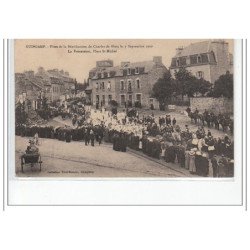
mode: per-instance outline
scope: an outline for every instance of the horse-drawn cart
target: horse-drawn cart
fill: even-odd
[[[41,167],[42,163],[41,156],[39,153],[31,153],[27,154],[28,153],[21,155],[21,168],[22,172],[24,172],[23,169],[25,165],[29,165],[29,163],[31,167],[34,167],[35,165],[39,165],[39,167],[41,172]]]

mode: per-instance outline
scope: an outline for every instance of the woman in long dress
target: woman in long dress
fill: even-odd
[[[195,172],[196,174],[195,159],[195,152],[192,148],[189,154],[189,169],[190,173],[194,174]]]
[[[189,170],[189,160],[190,162],[189,155],[190,151],[185,151],[185,168]]]

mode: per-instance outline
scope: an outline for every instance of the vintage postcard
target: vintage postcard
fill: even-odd
[[[14,51],[15,135],[15,177],[121,177],[174,178],[178,177],[195,178],[227,178],[234,177],[234,40],[222,39],[193,40],[155,39],[66,40],[29,40],[19,39],[14,41]]]

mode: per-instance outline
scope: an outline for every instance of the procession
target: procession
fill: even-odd
[[[69,170],[85,177],[85,172],[94,172],[90,177],[121,177],[125,176],[154,177],[234,177],[234,140],[233,65],[232,42],[221,39],[210,39],[191,43],[185,42],[185,46],[172,47],[167,58],[165,52],[169,41],[161,41],[162,52],[153,51],[140,57],[135,53],[125,54],[118,58],[107,59],[104,53],[96,58],[89,56],[81,58],[82,67],[77,69],[74,64],[68,66],[72,73],[65,69],[37,67],[37,70],[24,68],[23,72],[15,72],[16,96],[15,111],[16,157],[16,174],[47,176],[52,172],[63,174]],[[36,164],[40,164],[40,173],[34,173]],[[65,57],[61,62],[66,66],[68,61]]]
[[[76,141],[81,141],[86,146],[90,146],[94,147],[103,144],[111,144],[114,151],[126,152],[128,148],[135,151],[140,151],[149,157],[162,160],[166,162],[175,164],[181,168],[188,170],[193,176],[209,177],[209,167],[212,167],[212,177],[234,177],[234,165],[233,142],[226,133],[223,138],[217,138],[213,136],[210,130],[201,125],[197,126],[197,130],[193,130],[189,129],[189,125],[180,126],[177,120],[169,114],[163,115],[156,118],[153,113],[147,116],[140,117],[138,109],[133,117],[128,116],[131,110],[127,109],[115,114],[103,108],[97,110],[89,106],[77,107],[75,105],[64,110],[63,114],[60,115],[62,120],[67,116],[72,118],[65,118],[71,121],[71,126],[67,125],[56,127],[45,125],[33,125],[29,126],[23,125],[16,126],[16,135],[31,138],[30,143],[39,146],[39,138],[46,138],[72,143]],[[188,116],[187,111],[184,115]],[[229,133],[231,129],[227,129]]]

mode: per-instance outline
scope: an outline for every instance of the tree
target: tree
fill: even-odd
[[[200,93],[203,97],[211,88],[212,84],[204,79],[195,77],[191,72],[182,67],[179,70],[175,72],[176,86],[176,94],[182,96],[182,100],[184,95],[188,95],[188,97],[192,97]]]
[[[176,90],[175,82],[172,78],[170,73],[168,70],[168,72],[164,74],[163,78],[158,79],[158,80],[153,87],[152,92],[152,97],[156,98],[159,102],[161,111],[162,109],[163,111],[165,107],[169,102],[170,101],[173,94]]]
[[[215,97],[219,97],[223,96],[229,98],[233,98],[233,89],[234,87],[233,74],[230,74],[229,70],[226,74],[220,76],[215,82],[213,91],[212,95]]]
[[[27,119],[27,115],[25,111],[25,105],[24,103],[20,103],[20,102],[16,104],[15,112],[15,116],[16,124],[22,124],[26,123]]]
[[[189,97],[193,97],[198,95],[201,94],[203,96],[211,90],[212,84],[204,79],[203,78],[199,79],[195,77],[192,78],[192,79],[186,87],[186,93]]]
[[[187,70],[183,67],[182,67],[177,71],[176,71],[174,75],[176,80],[176,93],[177,95],[181,95],[183,100],[184,95],[189,95],[191,94],[190,90],[192,89],[190,85],[191,85],[195,78],[191,73],[191,72]]]
[[[48,99],[45,97],[43,97],[42,100],[42,108],[45,110],[49,109],[48,108]]]
[[[211,91],[212,84],[208,81],[204,80],[206,79],[200,78],[202,79],[197,79],[198,88],[199,90],[198,92],[203,96],[208,93],[209,93],[210,89]]]

